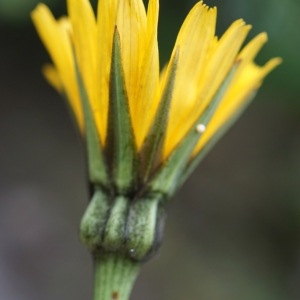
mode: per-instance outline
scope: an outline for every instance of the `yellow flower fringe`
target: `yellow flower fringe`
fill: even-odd
[[[147,14],[142,0],[99,0],[96,18],[89,0],[67,0],[69,17],[63,17],[57,21],[45,5],[39,4],[32,14],[33,21],[42,40],[50,54],[54,65],[47,65],[42,69],[46,79],[60,92],[66,94],[81,129],[83,130],[83,116],[74,66],[74,48],[85,87],[87,91],[101,141],[105,141],[107,126],[109,87],[109,76],[111,61],[113,33],[116,25],[120,34],[122,60],[133,127],[138,150],[141,147],[157,108],[164,86],[164,79],[169,71],[168,66],[159,74],[159,58],[157,38],[159,0],[149,0]],[[198,152],[216,132],[239,108],[253,91],[259,88],[265,76],[281,62],[281,58],[274,58],[261,68],[252,61],[268,38],[266,33],[259,34],[240,51],[242,45],[251,27],[242,20],[235,21],[219,40],[215,35],[216,18],[217,12],[216,8],[208,8],[202,1],[197,3],[189,13],[180,30],[174,49],[180,49],[176,79],[163,155],[165,159],[182,139],[210,102],[235,61],[241,60],[239,67],[220,105],[195,149],[194,154]]]

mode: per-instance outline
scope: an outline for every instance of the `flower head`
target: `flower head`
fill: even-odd
[[[242,20],[235,21],[219,39],[215,34],[217,8],[209,8],[200,0],[189,13],[180,30],[168,65],[160,73],[157,34],[159,0],[149,0],[147,13],[142,0],[99,0],[96,17],[89,0],[67,0],[69,16],[56,20],[45,5],[39,4],[32,14],[35,26],[53,61],[53,65],[47,65],[42,69],[46,78],[61,94],[66,95],[82,134],[87,140],[89,159],[90,179],[93,184],[116,195],[125,195],[137,199],[150,192],[159,194],[160,203],[170,196],[205,154],[207,150],[244,109],[262,83],[264,77],[280,63],[280,58],[274,58],[261,67],[254,64],[254,59],[267,39],[266,33],[261,33],[240,50],[251,27]]]

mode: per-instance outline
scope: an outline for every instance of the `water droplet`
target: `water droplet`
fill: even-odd
[[[197,132],[200,133],[204,133],[206,129],[206,126],[202,124],[198,124],[196,127]]]

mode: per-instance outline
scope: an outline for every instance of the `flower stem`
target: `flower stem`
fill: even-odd
[[[132,260],[123,256],[116,254],[104,254],[100,256],[96,256],[94,260],[95,275],[94,300],[128,300],[141,266],[141,263]]]

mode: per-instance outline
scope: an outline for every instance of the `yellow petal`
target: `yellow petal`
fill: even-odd
[[[262,32],[252,39],[243,49],[240,53],[238,57],[238,59],[240,59],[242,64],[246,64],[254,59],[264,44],[267,42],[268,38],[266,33],[264,32]]]
[[[206,57],[203,68],[202,68],[197,82],[193,85],[194,90],[182,96],[180,100],[188,107],[182,117],[176,120],[176,115],[180,114],[180,109],[175,110],[173,115],[173,110],[171,113],[174,121],[168,129],[168,134],[163,156],[166,157],[185,135],[210,102],[219,87],[228,73],[233,63],[236,59],[238,52],[248,33],[251,27],[251,26],[245,24],[241,19],[232,24],[229,28],[217,43],[215,39],[211,39],[209,50],[206,53]],[[185,80],[184,77],[180,83],[182,87],[189,84],[188,79],[188,75]],[[196,61],[196,55],[194,55],[194,60]]]
[[[126,88],[128,97],[131,114],[133,114],[134,110],[135,98],[137,90],[137,85],[139,78],[140,70],[146,46],[146,14],[144,5],[142,0],[120,0],[118,5],[117,20],[117,26],[120,34],[122,59],[124,71]]]
[[[40,3],[32,13],[31,16],[39,35],[50,55],[59,75],[66,94],[80,127],[82,128],[83,122],[83,117],[79,95],[75,71],[70,36],[70,32],[68,31],[67,18],[62,18],[58,23],[54,18],[48,7]]]
[[[99,129],[102,142],[104,143],[106,137],[107,129],[109,86],[109,78],[111,62],[112,50],[112,45],[115,23],[116,25],[116,17],[118,2],[118,0],[99,0],[98,4],[97,15],[97,28],[98,34],[97,43],[97,48],[96,81],[98,85],[97,94],[98,103],[96,112],[94,109],[94,112],[99,123]]]
[[[267,41],[267,34],[264,32],[258,35],[249,42],[242,50],[238,56],[237,60],[239,60],[240,61],[238,69],[236,72],[234,77],[229,88],[229,89],[236,84],[236,82],[240,77],[240,76],[243,72],[244,68],[248,66],[250,62],[251,64],[262,47]]]
[[[63,92],[63,85],[60,77],[59,74],[54,66],[50,64],[45,64],[42,69],[42,72],[48,83],[54,87],[60,94]]]
[[[76,55],[76,57],[81,74],[91,105],[93,111],[97,111],[97,99],[96,68],[96,36],[97,30],[95,18],[93,10],[90,4],[89,0],[68,0],[67,2],[68,10],[73,32],[72,36]],[[99,120],[95,117],[96,124],[99,132]]]
[[[136,142],[139,149],[146,135],[148,129],[155,114],[158,103],[159,71],[159,58],[157,36],[157,31],[159,7],[158,0],[150,0],[148,5],[147,20],[147,26],[146,47],[142,63],[140,69],[137,88],[137,92],[135,98],[135,102],[133,105],[132,113],[133,121],[133,127],[135,131]]]
[[[266,76],[277,66],[281,63],[281,58],[274,58],[269,61],[265,66],[261,67],[256,66],[254,63],[249,63],[244,69],[235,83],[228,91],[212,119],[194,151],[193,155],[199,152],[208,141],[229,118],[234,115],[234,114],[244,102],[251,93],[259,88],[265,76]]]
[[[212,98],[227,75],[233,64],[236,59],[238,53],[251,27],[250,25],[246,25],[242,20],[238,20],[232,24],[222,37],[214,49],[212,53],[209,54],[209,58],[207,61],[207,65],[201,79],[199,83],[199,93],[197,96],[197,100],[196,105],[199,106],[198,110],[198,114],[202,112]]]
[[[214,38],[216,18],[216,9],[209,9],[200,2],[196,4],[187,17],[180,30],[175,46],[180,48],[176,80],[174,92],[172,101],[170,117],[167,134],[167,139],[165,145],[165,156],[169,154],[170,152],[182,138],[184,134],[176,132],[176,136],[174,133],[179,124],[187,115],[192,108],[196,99],[198,84],[206,62],[208,50],[210,47]]]

